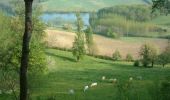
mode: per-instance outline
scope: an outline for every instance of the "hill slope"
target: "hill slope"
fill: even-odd
[[[42,2],[41,5],[43,6],[44,10],[44,11],[51,12],[64,12],[77,11],[81,11],[85,12],[90,11],[95,11],[101,8],[117,5],[123,5],[140,4],[149,4],[147,3],[151,1],[149,0],[47,0],[49,1]]]
[[[34,0],[34,3],[40,3],[40,4],[43,8],[44,11],[49,12],[67,12],[80,11],[84,12],[91,11],[95,11],[101,8],[108,7],[116,5],[124,5],[141,4],[150,4],[151,2],[151,0]],[[7,5],[8,5],[10,1],[15,1],[13,0],[1,0],[0,3],[0,4]],[[22,1],[23,3],[23,0],[19,0]]]
[[[125,58],[125,56],[129,53],[133,55],[136,59],[138,57],[138,53],[141,45],[145,43],[151,43],[158,47],[159,51],[161,51],[166,45],[167,40],[163,39],[148,38],[136,37],[129,37],[118,39],[114,39],[108,38],[98,35],[94,35],[94,41],[96,45],[97,51],[96,49],[96,54],[101,55],[112,56],[112,55],[115,50],[119,50],[123,57]],[[46,38],[49,45],[50,46],[54,47],[67,48],[71,48],[74,40],[75,33],[61,31],[55,30],[46,30],[47,36],[47,38]]]

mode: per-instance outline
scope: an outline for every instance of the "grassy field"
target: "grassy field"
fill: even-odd
[[[117,5],[125,5],[129,4],[127,5],[138,4],[148,4],[152,1],[150,0],[43,0],[45,1],[40,3],[40,4],[43,8],[44,11],[49,12],[71,12],[80,11],[84,12],[95,11],[101,8],[106,7]],[[9,5],[10,2],[15,0],[1,0],[0,3],[0,4]],[[36,3],[40,1],[36,0],[33,2]],[[22,2],[24,1],[20,0],[18,1],[22,1]]]
[[[135,57],[133,58],[138,58],[138,55],[140,47],[145,43],[150,43],[154,45],[158,48],[159,51],[162,51],[165,47],[167,43],[167,40],[165,39],[152,38],[134,37],[122,37],[119,39],[113,39],[98,35],[94,34],[96,35],[93,35],[94,39],[94,44],[95,42],[96,46],[97,49],[95,53],[98,55],[112,56],[112,55],[115,50],[119,50],[123,58],[125,58],[128,53],[132,54]],[[50,30],[46,30],[47,34],[47,41],[49,45],[50,46],[54,47],[67,48],[71,48],[74,41],[75,33],[71,32],[62,31],[49,29]]]
[[[85,56],[84,60],[77,63],[70,52],[56,50],[54,49],[47,49],[46,51],[48,62],[48,66],[49,72],[42,76],[30,76],[30,81],[31,85],[30,90],[32,100],[126,100],[122,97],[130,98],[127,100],[155,100],[159,96],[158,93],[160,82],[166,80],[170,80],[170,66],[163,68],[159,66],[152,68],[141,68],[133,67],[131,62],[114,62],[112,61],[93,58],[94,57]],[[83,90],[85,85],[89,85],[94,82],[96,82],[99,84],[95,87],[89,88],[85,93]],[[9,95],[1,96],[0,94],[0,100],[12,100],[10,99],[5,99],[6,97],[10,97]],[[117,83],[113,83],[108,79],[115,78],[117,79]],[[76,92],[73,94],[69,94],[69,89],[72,89]],[[102,81],[102,76],[106,76],[106,80]],[[133,77],[133,81],[129,82],[129,77]],[[49,99],[49,97],[54,97],[57,99]],[[126,88],[127,84],[131,85]],[[138,77],[143,77],[139,80]]]
[[[170,20],[170,15],[166,15],[168,16],[165,15],[163,16],[161,16],[156,18],[152,20],[151,21],[151,22],[159,25],[168,26],[170,27],[170,22],[169,18]]]
[[[122,62],[117,62],[102,60],[87,56],[81,61],[77,63],[75,61],[70,52],[61,51],[52,49],[48,49],[46,52],[49,62],[48,68],[49,66],[49,73],[42,77],[35,77],[31,78],[31,83],[33,83],[31,87],[31,95],[32,95],[34,99],[33,100],[38,97],[44,100],[48,97],[51,96],[56,96],[56,100],[124,100],[119,96],[123,95],[129,98],[128,100],[155,100],[154,97],[156,97],[157,89],[159,87],[156,87],[161,81],[170,79],[170,66],[165,68],[162,68],[158,66],[154,68],[136,68],[132,66],[132,63]],[[127,84],[130,77],[134,79],[132,83],[130,83],[130,87],[124,90],[119,90],[118,86],[117,85],[110,82],[108,80],[104,81],[101,80],[102,76],[106,76],[107,79],[114,78],[112,79],[117,78],[119,84],[123,86]],[[89,85],[93,82],[98,82],[98,86],[96,87],[90,88],[88,91],[84,92],[83,90],[84,86]],[[75,94],[71,95],[68,91],[73,88],[75,92]],[[138,78],[136,78],[140,76],[143,78],[140,81]],[[124,93],[127,92],[130,94],[118,94],[122,92]]]
[[[43,7],[44,11],[51,12],[66,12],[79,11],[86,12],[91,11],[95,11],[101,8],[106,7],[117,5],[125,5],[129,4],[127,5],[136,4],[144,4],[148,3],[144,1],[151,1],[149,0],[49,0],[45,2],[42,2],[41,4]]]
[[[149,3],[147,1],[151,2],[150,1],[152,0],[45,0],[45,2],[41,2],[40,5],[44,8],[42,9],[46,12],[71,12],[80,11],[84,12],[95,11],[101,8],[106,7],[117,5],[125,5],[129,4],[127,5],[138,4],[145,4]],[[7,4],[10,2],[8,1],[13,1],[15,0],[5,0],[3,1],[4,0],[0,1],[0,3],[4,3]],[[36,3],[39,0],[35,0]]]

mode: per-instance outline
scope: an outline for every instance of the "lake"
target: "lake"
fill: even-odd
[[[75,13],[44,13],[41,17],[42,20],[46,23],[50,22],[51,21],[52,22],[56,20],[57,22],[57,20],[60,21],[62,20],[64,22],[68,22],[66,21],[71,22],[75,22],[76,21],[76,17]],[[81,16],[85,25],[89,25],[89,13],[80,13]]]

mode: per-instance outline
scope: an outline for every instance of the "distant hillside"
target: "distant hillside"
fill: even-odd
[[[116,5],[124,5],[141,4],[149,4],[151,0],[42,0],[45,2],[41,2],[41,4],[43,7],[44,11],[51,12],[62,12],[79,11],[84,11],[82,12],[91,11],[95,11],[101,8],[108,7]]]
[[[107,7],[113,6],[116,5],[124,5],[141,4],[151,4],[151,0],[36,0],[33,2],[39,3],[43,7],[43,11],[48,12],[68,12],[79,11],[86,12],[91,11],[95,11],[102,8]],[[13,0],[1,0],[0,3],[1,4],[3,4],[3,6],[8,5],[9,3],[9,1],[15,1]],[[19,0],[22,1],[23,3],[23,0]],[[1,9],[1,5],[0,6]]]
[[[96,49],[95,54],[99,55],[110,56],[110,58],[115,50],[119,50],[123,58],[125,58],[128,53],[132,54],[134,58],[138,58],[139,57],[138,53],[139,53],[140,46],[145,43],[149,43],[153,44],[157,47],[160,52],[165,48],[167,41],[166,39],[151,38],[133,37],[123,37],[119,39],[114,39],[108,38],[98,35],[94,34],[93,36],[94,38],[94,42],[96,45],[97,51]],[[75,33],[62,31],[57,30],[47,29],[46,31],[47,35],[46,40],[48,44],[48,46],[53,47],[66,48],[70,49],[71,48],[74,41]]]

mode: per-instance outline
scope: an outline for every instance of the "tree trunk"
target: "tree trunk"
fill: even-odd
[[[80,58],[81,57],[77,56],[77,62],[79,62]]]
[[[31,37],[32,29],[32,6],[33,0],[24,0],[25,4],[25,31],[23,36],[22,51],[21,63],[20,70],[20,100],[27,100],[27,90],[28,89],[27,82],[27,71],[29,59],[29,45]]]
[[[152,69],[154,66],[154,61],[152,61]]]

